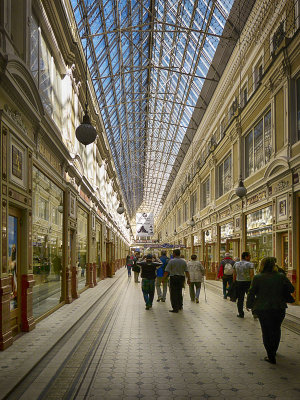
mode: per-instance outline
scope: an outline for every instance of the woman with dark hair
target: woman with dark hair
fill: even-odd
[[[131,256],[129,255],[127,255],[126,260],[126,265],[128,272],[128,277],[131,277],[131,270],[133,265],[133,261]]]
[[[276,353],[279,346],[281,334],[281,325],[285,315],[285,311],[287,307],[286,302],[287,296],[294,292],[294,287],[285,275],[277,271],[273,257],[265,257],[261,262],[262,266],[261,273],[254,276],[247,298],[247,310],[251,309],[258,316],[261,326],[264,346],[268,355],[263,359],[272,364],[276,364]]]

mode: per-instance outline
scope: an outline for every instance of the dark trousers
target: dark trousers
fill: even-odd
[[[251,282],[249,281],[236,281],[237,293],[237,304],[238,312],[240,316],[244,316],[244,312],[243,310],[245,294],[247,293],[250,287]]]
[[[269,359],[274,359],[279,346],[281,335],[281,325],[283,320],[285,316],[285,310],[256,310],[255,312],[259,319],[262,331],[263,342]]]
[[[223,294],[224,298],[227,298],[228,294],[228,292],[230,289],[232,285],[233,281],[233,276],[225,276],[225,274],[222,278],[223,284]],[[227,287],[228,284],[228,289]]]
[[[182,290],[185,279],[185,276],[175,275],[174,276],[170,276],[170,297],[171,303],[173,310],[177,311],[183,307],[183,301]]]

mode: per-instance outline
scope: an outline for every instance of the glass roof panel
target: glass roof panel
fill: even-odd
[[[156,216],[161,208],[162,195],[165,189],[173,167],[178,162],[177,157],[197,103],[203,85],[213,59],[234,0],[151,0],[71,0],[83,46],[88,42],[88,65],[94,79],[95,88],[106,131],[129,214],[133,216],[137,211],[152,211]]]

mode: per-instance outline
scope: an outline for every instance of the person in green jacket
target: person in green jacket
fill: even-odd
[[[289,295],[294,292],[294,287],[286,276],[276,270],[275,262],[273,257],[266,257],[261,261],[263,265],[262,272],[254,276],[248,293],[246,306],[248,311],[251,309],[258,317],[261,325],[263,341],[267,354],[264,360],[272,364],[276,364],[276,353],[279,346],[281,334],[281,325],[285,316],[285,312],[287,307],[286,302]]]

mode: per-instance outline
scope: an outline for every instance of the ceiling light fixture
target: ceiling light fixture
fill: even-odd
[[[87,58],[88,38],[88,15],[87,17],[88,9],[87,5],[87,10],[85,16],[85,20],[86,32],[85,37],[86,37],[85,60],[86,66],[85,64],[86,93],[85,112],[82,123],[77,127],[75,132],[77,140],[85,146],[90,144],[94,142],[97,136],[97,132],[95,128],[91,125],[90,118],[88,114],[88,79],[87,74],[88,62]]]

